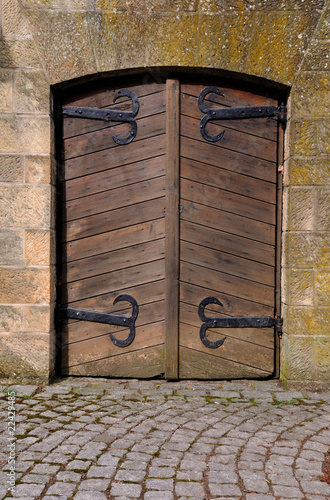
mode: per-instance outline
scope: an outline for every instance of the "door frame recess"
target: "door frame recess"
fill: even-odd
[[[62,187],[63,177],[63,142],[62,103],[65,95],[81,87],[86,91],[90,87],[96,89],[107,81],[126,87],[142,79],[143,75],[148,75],[148,81],[152,80],[160,82],[160,78],[166,81],[166,169],[165,182],[166,186],[165,245],[165,329],[164,374],[166,380],[177,380],[179,376],[179,289],[180,205],[180,82],[185,79],[209,81],[221,88],[222,81],[227,85],[232,83],[234,88],[244,86],[244,90],[272,94],[281,102],[286,101],[289,89],[275,83],[271,84],[261,79],[242,75],[230,75],[226,72],[217,70],[182,70],[157,68],[146,72],[135,70],[124,75],[121,71],[115,72],[111,75],[91,81],[86,78],[53,86],[54,118],[54,138],[56,169],[56,301],[55,313],[56,345],[55,372],[61,375],[62,327],[62,320],[60,309],[62,298],[61,273],[62,265],[62,239],[60,231],[62,219],[62,207],[64,200]],[[282,308],[281,299],[282,232],[283,178],[285,123],[278,123],[277,151],[276,239],[275,250],[275,316],[280,317]],[[275,331],[274,372],[273,377],[278,378],[280,374],[280,355],[281,333]]]

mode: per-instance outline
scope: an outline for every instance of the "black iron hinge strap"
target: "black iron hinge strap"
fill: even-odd
[[[285,123],[286,121],[286,107],[283,102],[279,107],[273,106],[256,106],[238,107],[216,108],[205,107],[204,100],[207,94],[214,93],[223,97],[225,96],[218,87],[207,87],[201,91],[198,100],[199,109],[206,115],[201,119],[200,126],[201,136],[209,142],[215,142],[221,139],[226,131],[222,131],[215,136],[208,135],[205,130],[206,125],[209,121],[220,120],[233,120],[237,119],[260,118],[273,117],[277,116],[280,122]]]
[[[125,340],[116,339],[111,333],[110,336],[111,340],[117,347],[125,347],[129,345],[133,342],[135,335],[135,321],[138,315],[138,305],[135,299],[129,295],[123,295],[116,296],[113,305],[120,301],[128,301],[132,306],[132,312],[131,316],[127,316],[115,314],[103,313],[92,311],[73,308],[69,307],[60,309],[62,313],[65,317],[80,320],[120,326],[127,327],[131,330],[128,336]]]
[[[130,143],[137,136],[137,124],[134,118],[137,114],[139,110],[139,102],[137,96],[131,91],[127,89],[123,89],[116,92],[113,100],[114,104],[119,97],[128,96],[132,101],[132,111],[126,111],[114,110],[107,108],[97,108],[73,106],[69,106],[63,107],[62,111],[63,115],[70,117],[82,118],[89,119],[111,121],[126,123],[131,123],[131,130],[128,136],[123,137],[117,136],[111,136],[116,143],[121,145]]]
[[[205,307],[210,304],[217,304],[223,307],[223,305],[216,297],[206,297],[199,303],[198,313],[199,317],[203,323],[200,329],[200,339],[205,346],[213,349],[221,346],[227,337],[224,337],[216,342],[209,341],[206,337],[206,330],[212,328],[268,328],[276,326],[277,332],[280,333],[283,319],[266,316],[254,317],[256,316],[234,317],[206,317],[204,311]]]

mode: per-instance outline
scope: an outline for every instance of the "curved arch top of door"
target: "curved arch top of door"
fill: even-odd
[[[92,87],[82,87],[63,95],[61,100],[62,114],[57,130],[61,161],[59,180],[60,201],[58,263],[59,286],[58,305],[61,319],[58,330],[61,347],[61,373],[67,375],[148,378],[152,377],[213,379],[262,378],[276,375],[277,352],[278,276],[277,232],[279,228],[278,202],[280,186],[277,165],[281,150],[279,118],[284,111],[279,108],[278,95],[205,75],[200,78],[174,75],[155,82],[138,76],[121,80],[105,80]]]

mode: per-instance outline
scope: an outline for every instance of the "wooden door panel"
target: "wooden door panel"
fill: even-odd
[[[160,92],[145,93],[143,85],[130,88],[140,99],[140,113],[137,122],[138,132],[133,142],[121,146],[114,142],[112,135],[127,134],[131,124],[107,124],[94,120],[82,120],[81,128],[77,127],[80,119],[64,118],[64,169],[63,196],[65,204],[62,220],[62,247],[64,252],[62,268],[62,304],[68,307],[129,317],[132,313],[132,306],[125,300],[112,304],[118,295],[130,295],[137,301],[139,312],[135,322],[135,339],[128,345],[124,347],[114,345],[109,334],[120,340],[126,340],[131,329],[124,326],[69,319],[65,321],[62,334],[63,349],[62,368],[64,374],[83,374],[97,376],[135,376],[149,358],[151,366],[145,365],[145,376],[159,375],[165,370],[163,365],[165,305],[164,295],[165,221],[165,98],[164,85]],[[131,109],[132,101],[111,103],[114,93],[102,91],[98,99],[92,95],[82,101],[89,107],[98,107],[97,103],[123,111]],[[119,370],[118,359],[124,365]],[[66,105],[76,104],[74,99]],[[133,358],[136,367],[131,367]]]
[[[275,281],[276,199],[277,124],[275,119],[257,120],[225,120],[207,124],[207,135],[214,136],[224,129],[224,136],[216,142],[208,142],[200,133],[200,121],[204,115],[198,108],[198,98],[203,86],[181,85],[181,156],[180,187],[181,204],[180,225],[180,298],[179,373],[181,378],[222,378],[267,377],[273,373],[275,340],[273,328],[205,328],[206,341],[214,342],[225,337],[222,346],[212,348],[200,339],[200,329],[204,321],[199,317],[198,308],[203,298],[214,297],[224,305],[211,304],[203,311],[207,322],[207,317],[274,316]],[[265,98],[240,91],[225,89],[222,97],[212,93],[207,96],[207,107],[236,106],[275,104]]]

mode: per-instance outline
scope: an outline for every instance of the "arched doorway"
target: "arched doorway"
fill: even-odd
[[[169,76],[162,81],[145,83],[144,78],[104,81],[96,87],[67,93],[62,102],[61,148],[63,157],[61,165],[60,278],[59,308],[61,312],[60,331],[62,374],[74,375],[148,378],[165,374],[165,378],[264,378],[276,374],[279,301],[278,236],[281,180],[277,169],[282,153],[282,129],[283,109],[279,108],[278,95],[240,86],[218,79]]]

